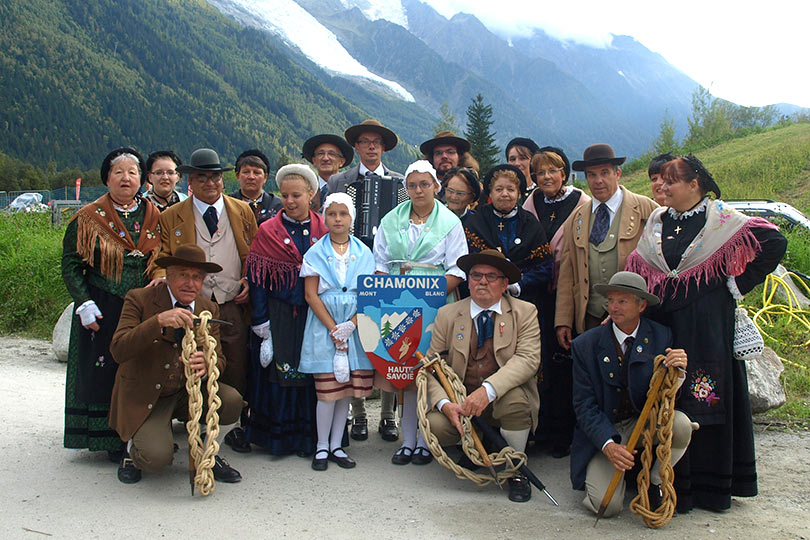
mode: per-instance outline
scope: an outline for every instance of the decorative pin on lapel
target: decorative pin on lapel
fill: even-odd
[[[500,322],[499,325],[499,332],[501,336],[503,336],[504,328],[504,322]]]
[[[643,340],[643,341],[645,344],[649,343],[649,340],[646,336]]]
[[[459,333],[457,335],[457,340],[459,340],[459,341],[463,339],[463,334]]]
[[[610,362],[610,358],[607,356],[606,355],[603,359],[603,362],[608,363]]]
[[[290,244],[290,240],[291,241],[289,237],[285,237],[287,238],[284,238],[283,242],[286,244]]]
[[[639,353],[641,353],[643,349],[641,345],[639,345],[636,347],[636,351]]]

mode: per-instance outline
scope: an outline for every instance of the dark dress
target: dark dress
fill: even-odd
[[[571,445],[576,419],[572,403],[572,359],[571,352],[561,347],[557,339],[554,321],[557,291],[554,283],[550,283],[548,287],[541,287],[538,293],[538,300],[542,345],[542,364],[539,378],[540,408],[539,422],[534,439],[536,443],[549,443],[555,456],[566,454]],[[568,217],[577,206],[582,195],[581,191],[575,190],[562,200],[547,202],[541,190],[535,190],[532,200],[538,220],[548,239],[552,239]]]
[[[673,347],[684,349],[688,355],[687,378],[677,398],[676,406],[700,424],[700,429],[694,432],[687,452],[675,467],[675,485],[679,512],[687,512],[695,506],[716,511],[730,508],[732,496],[756,496],[757,482],[753,429],[745,363],[733,358],[734,312],[737,304],[726,286],[727,276],[724,272],[706,283],[675,286],[674,280],[668,282],[662,295],[662,304],[649,312],[650,317],[669,327],[673,334]],[[749,292],[775,268],[786,250],[786,240],[776,229],[752,228],[753,232],[762,249],[735,280],[742,295]],[[665,212],[662,217],[662,252],[670,268],[676,268],[686,248],[706,224],[706,211],[676,220]]]
[[[278,287],[274,289],[254,283],[249,274],[253,325],[259,325],[269,320],[274,349],[274,359],[267,368],[262,367],[259,358],[260,339],[251,332],[251,370],[247,400],[250,405],[249,423],[246,429],[246,437],[249,442],[267,448],[272,455],[284,455],[294,453],[307,456],[313,452],[317,441],[315,412],[317,401],[312,375],[298,372],[300,355],[308,309],[304,292],[304,280],[298,278],[294,287]],[[282,217],[283,224],[298,251],[303,255],[310,247],[309,222],[301,224]]]
[[[232,197],[241,200],[247,203],[251,208],[257,221],[257,225],[261,225],[265,221],[275,216],[278,212],[282,210],[281,198],[271,193],[263,192],[260,200],[255,201],[245,198],[242,194],[240,189],[229,195]]]
[[[105,450],[114,451],[121,449],[122,442],[117,433],[109,427],[107,418],[117,365],[108,349],[120,316],[124,297],[130,289],[146,286],[148,280],[144,274],[150,257],[124,256],[121,280],[117,283],[100,272],[100,250],[97,242],[94,249],[95,265],[91,266],[83,261],[77,250],[78,221],[73,219],[67,227],[63,241],[62,274],[67,289],[74,301],[68,358],[65,394],[65,429],[63,445],[67,448],[85,448],[95,451]],[[96,332],[84,328],[74,310],[89,300],[94,300],[103,316],[98,322],[100,329]],[[139,240],[147,203],[142,200],[135,212],[129,213],[119,212],[119,217],[135,243]]]

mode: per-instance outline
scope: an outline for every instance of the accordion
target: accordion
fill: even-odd
[[[346,191],[353,201],[355,206],[356,214],[353,230],[353,234],[366,244],[369,248],[373,248],[374,237],[384,216],[399,204],[409,199],[408,195],[401,178],[370,174],[346,186]]]

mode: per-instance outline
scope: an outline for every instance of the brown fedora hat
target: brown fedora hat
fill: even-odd
[[[420,145],[420,151],[429,158],[432,158],[432,154],[435,147],[441,145],[450,145],[455,147],[460,155],[471,150],[471,145],[467,140],[457,136],[452,131],[440,131],[431,139],[424,142]]]
[[[396,147],[398,141],[395,133],[381,124],[380,122],[374,119],[367,119],[361,123],[350,127],[345,131],[344,135],[347,142],[353,147],[360,135],[365,132],[374,132],[380,134],[384,140],[385,151],[388,151]]]
[[[507,276],[509,283],[517,283],[521,278],[521,272],[519,268],[505,257],[501,252],[495,249],[487,249],[480,252],[466,255],[459,258],[456,265],[469,275],[470,270],[476,265],[481,264],[489,265],[499,269]]]
[[[160,267],[165,268],[172,266],[181,266],[197,268],[201,269],[208,273],[216,273],[221,271],[222,267],[216,263],[206,262],[204,251],[196,245],[192,244],[182,244],[176,249],[174,255],[160,257],[155,260],[155,264]]]
[[[572,163],[571,168],[576,171],[584,171],[586,167],[608,163],[615,165],[619,165],[625,162],[626,157],[616,157],[614,151],[610,145],[603,143],[598,143],[590,146],[584,151],[583,160],[577,160]]]

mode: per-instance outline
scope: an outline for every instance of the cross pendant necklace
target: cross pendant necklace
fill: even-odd
[[[498,225],[498,229],[501,231],[503,231],[504,227],[503,222],[500,222]]]
[[[674,230],[677,236],[679,234],[682,229],[679,225],[674,229]]]

